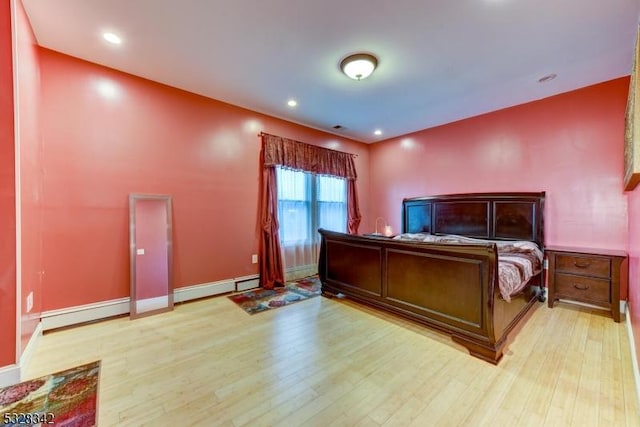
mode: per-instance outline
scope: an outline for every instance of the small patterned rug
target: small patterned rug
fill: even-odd
[[[318,296],[321,291],[321,284],[317,275],[286,283],[285,287],[280,287],[270,290],[261,288],[252,290],[238,294],[227,297],[239,306],[249,314],[253,314],[284,306]]]
[[[17,426],[41,426],[50,425],[70,427],[88,427],[97,425],[97,400],[100,365],[100,360],[88,364],[27,381],[0,389],[0,425]]]

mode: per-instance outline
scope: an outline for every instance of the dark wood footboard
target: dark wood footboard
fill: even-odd
[[[497,250],[495,244],[477,245],[448,245],[425,243],[412,243],[383,238],[372,238],[320,230],[322,238],[319,269],[323,295],[343,294],[354,300],[395,313],[447,333],[457,342],[465,346],[471,354],[496,365],[502,356],[508,335],[536,301],[536,292],[529,288],[519,297],[510,303],[501,300],[497,283]]]

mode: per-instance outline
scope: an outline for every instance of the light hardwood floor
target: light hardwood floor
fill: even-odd
[[[36,377],[101,358],[102,362],[99,402],[100,426],[274,426],[338,426],[542,426],[640,426],[640,417],[636,398],[625,323],[616,324],[603,313],[560,303],[553,310],[540,303],[497,367],[474,358],[444,335],[348,301],[316,298],[287,307],[249,316],[223,296],[176,306],[176,311],[132,321],[125,317],[43,335],[28,370],[28,377]]]

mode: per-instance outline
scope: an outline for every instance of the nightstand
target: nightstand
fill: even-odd
[[[620,293],[621,285],[626,287],[628,276],[628,269],[627,254],[623,251],[582,248],[556,247],[545,247],[545,253],[548,258],[548,304],[551,309],[555,302],[560,299],[580,302],[604,308],[610,311],[615,322],[620,322]]]

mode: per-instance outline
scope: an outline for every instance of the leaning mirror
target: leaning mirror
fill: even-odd
[[[173,310],[172,259],[172,199],[169,195],[129,194],[130,263],[130,315],[132,319],[162,312]]]

